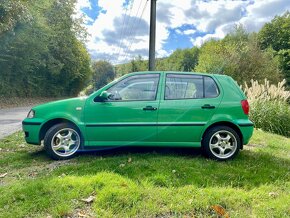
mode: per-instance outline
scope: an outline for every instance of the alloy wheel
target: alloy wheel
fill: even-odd
[[[221,159],[226,159],[232,156],[235,152],[237,148],[237,140],[235,136],[230,132],[225,130],[221,130],[213,134],[209,141],[210,145],[209,143],[210,151],[211,151],[213,155]]]
[[[75,153],[78,149],[80,145],[80,136],[74,129],[68,128],[64,128],[55,133],[53,137],[52,136],[51,144],[52,150],[58,155],[62,157],[66,157],[70,156]]]

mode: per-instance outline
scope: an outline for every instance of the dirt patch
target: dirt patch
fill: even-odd
[[[245,146],[252,147],[254,148],[255,146],[255,148],[264,147],[264,145],[258,144],[249,144]]]
[[[77,163],[72,160],[58,161],[54,161],[49,163],[45,161],[40,163],[36,160],[32,160],[32,166],[31,164],[27,165],[27,167],[18,168],[17,170],[12,170],[8,169],[4,172],[8,174],[4,177],[0,179],[0,186],[4,186],[14,182],[14,181],[19,180],[28,179],[32,179],[32,180],[42,176],[48,175],[54,171],[54,170],[59,168],[63,166],[74,164]],[[59,177],[65,176],[64,174]]]
[[[244,146],[244,150],[252,150],[262,148],[266,145],[258,144],[249,144]]]

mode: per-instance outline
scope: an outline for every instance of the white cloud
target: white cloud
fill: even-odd
[[[79,10],[83,8],[91,8],[91,4],[89,0],[78,0],[76,4],[76,9]]]
[[[78,0],[75,6],[75,17],[80,18],[78,17],[82,17],[83,18],[85,23],[90,22],[94,21],[92,20],[94,19],[92,19],[84,13],[83,14],[82,9],[87,8],[91,9],[91,5],[90,0]]]
[[[187,35],[191,35],[195,33],[197,31],[195,30],[190,29],[188,30],[183,31],[183,34]]]
[[[193,45],[199,46],[206,41],[212,38],[223,38],[235,24],[242,24],[250,31],[258,31],[264,23],[270,21],[275,15],[279,15],[290,9],[290,1],[286,0],[261,0],[251,1],[237,0],[233,1],[229,0],[210,1],[190,0],[157,0],[157,19],[156,52],[158,57],[167,56],[171,52],[164,49],[164,45],[167,41],[169,36],[169,29],[173,29],[178,34],[182,34],[188,36]],[[87,45],[90,52],[96,58],[107,58],[116,63],[132,59],[134,55],[141,54],[145,59],[148,56],[149,34],[150,1],[148,1],[146,9],[143,15],[143,19],[140,23],[135,17],[140,15],[146,0],[135,0],[131,12],[131,18],[127,19],[125,31],[122,32],[123,17],[125,13],[124,4],[125,0],[114,0],[114,2],[106,0],[99,0],[98,5],[106,13],[100,13],[92,25],[86,26],[91,36]],[[91,4],[89,0],[79,0],[77,4],[77,9],[80,13],[81,9],[86,7],[91,8]],[[141,3],[138,15],[137,13],[140,3]],[[129,14],[130,6],[127,11],[127,15]],[[120,54],[119,59],[117,60],[119,52]],[[193,34],[198,37],[193,38]],[[187,28],[191,26],[194,28]]]
[[[199,47],[204,43],[209,40],[214,39],[218,39],[223,38],[226,34],[224,30],[224,29],[226,26],[227,25],[222,25],[224,26],[221,26],[216,29],[215,33],[211,34],[206,34],[206,35],[201,37],[201,36],[195,38],[191,38],[191,41],[193,45]]]
[[[290,10],[290,1],[286,0],[266,0],[262,1],[257,1],[253,4],[249,5],[247,8],[247,13],[245,17],[241,18],[239,22],[244,25],[247,29],[249,31],[257,31],[262,27],[264,23],[269,22],[274,16],[283,14],[286,10]]]

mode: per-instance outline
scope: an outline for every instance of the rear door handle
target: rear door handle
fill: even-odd
[[[149,106],[147,106],[142,109],[146,111],[149,110],[157,110],[157,108],[155,107]]]
[[[204,109],[214,109],[215,107],[215,106],[208,104],[203,105],[201,108]]]

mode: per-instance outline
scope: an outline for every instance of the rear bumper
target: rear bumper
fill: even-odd
[[[25,134],[25,141],[29,144],[41,145],[40,144],[39,134],[41,127],[41,122],[30,120],[32,119],[25,119],[22,123],[22,128]]]
[[[249,143],[251,137],[252,137],[254,129],[254,124],[250,121],[246,122],[243,122],[238,124],[239,127],[243,136],[243,144],[245,145]]]

